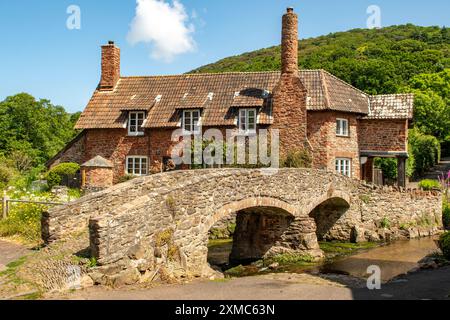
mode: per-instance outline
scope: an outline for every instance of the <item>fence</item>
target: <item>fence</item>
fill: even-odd
[[[8,217],[10,208],[10,203],[23,203],[34,204],[51,206],[55,206],[64,204],[65,203],[57,202],[53,202],[35,201],[27,200],[9,199],[5,193],[2,198],[2,218],[5,219]]]

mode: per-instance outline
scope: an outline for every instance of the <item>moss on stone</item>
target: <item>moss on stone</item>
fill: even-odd
[[[368,204],[369,203],[371,199],[369,195],[361,195],[360,198],[360,200],[366,204]]]
[[[167,244],[171,244],[170,243],[173,237],[174,230],[170,228],[156,234],[155,239],[155,244],[157,247],[161,247]]]
[[[374,248],[379,244],[372,242],[353,243],[337,242],[319,242],[319,245],[321,249],[326,253],[324,254],[331,254],[344,255],[351,254],[358,250]]]
[[[266,265],[270,265],[270,264],[275,262],[281,264],[279,265],[292,264],[296,264],[309,265],[313,263],[314,263],[315,259],[310,255],[306,254],[284,253],[285,254],[280,254],[264,260],[264,264]]]

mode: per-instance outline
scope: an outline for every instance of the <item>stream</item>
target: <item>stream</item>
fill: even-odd
[[[326,259],[322,264],[314,264],[284,267],[274,270],[270,270],[270,272],[285,272],[298,273],[313,272],[342,274],[360,278],[367,278],[367,267],[374,265],[379,266],[381,270],[381,278],[383,282],[405,273],[419,266],[419,261],[428,255],[439,250],[434,237],[417,239],[401,240],[372,248],[355,250],[353,254],[344,256],[340,256]],[[217,265],[225,265],[228,261],[228,256],[231,251],[232,246],[232,242],[228,241],[224,241],[209,248],[208,260],[210,264]],[[249,270],[245,275],[254,275],[260,273],[254,265],[243,266]]]

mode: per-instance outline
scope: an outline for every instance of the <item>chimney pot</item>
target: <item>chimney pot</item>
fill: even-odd
[[[109,46],[110,45],[114,45],[115,43],[116,42],[109,40],[111,41],[108,41]]]
[[[288,7],[287,9],[287,13],[291,13],[294,12],[294,8],[292,7]]]

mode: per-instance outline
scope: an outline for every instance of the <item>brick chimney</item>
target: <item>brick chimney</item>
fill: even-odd
[[[113,41],[109,41],[107,45],[102,46],[101,77],[99,88],[101,90],[113,90],[118,81],[120,77],[120,48],[116,47]]]
[[[299,76],[298,59],[298,16],[294,12],[293,8],[288,8],[282,19],[282,70],[280,79],[273,91],[273,103],[272,107],[273,123],[270,128],[279,130],[280,146],[280,156],[285,157],[289,151],[311,150],[307,137],[307,91]]]
[[[282,65],[282,73],[294,74],[298,74],[298,17],[296,13],[294,13],[294,9],[290,7],[291,8],[287,8],[287,13],[283,15],[282,22],[282,55],[281,59]]]

